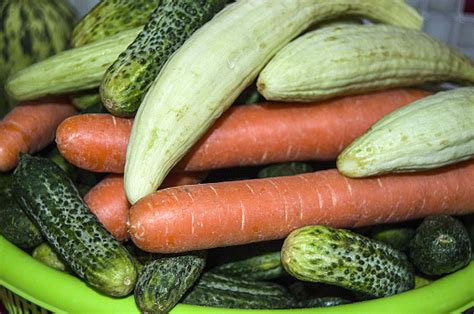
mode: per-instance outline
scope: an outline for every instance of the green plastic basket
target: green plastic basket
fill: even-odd
[[[46,313],[46,310],[58,313],[139,313],[132,296],[118,299],[106,296],[96,291],[74,276],[53,269],[39,262],[0,236],[0,286],[5,287],[0,292],[1,299],[10,313]],[[468,266],[427,286],[386,298],[327,308],[298,309],[286,310],[248,310],[213,308],[179,304],[172,310],[171,314],[222,314],[245,313],[263,314],[282,313],[307,314],[332,313],[459,313],[474,307],[474,261]]]

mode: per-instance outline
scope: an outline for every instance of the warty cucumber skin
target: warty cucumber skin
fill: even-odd
[[[325,226],[308,226],[293,231],[285,240],[282,250],[282,264],[289,274],[303,281],[318,282],[335,285],[374,297],[382,297],[397,294],[414,288],[414,277],[413,268],[404,253],[400,252],[385,244],[362,236],[347,230],[330,228]]]
[[[280,285],[275,283],[262,281],[254,281],[206,272],[201,277],[185,296],[182,300],[182,303],[195,305],[216,307],[229,308],[252,309],[275,309],[294,308],[298,307],[298,302],[287,289]]]
[[[196,31],[165,64],[145,96],[136,115],[127,151],[124,179],[127,197],[132,204],[142,197],[156,190],[170,170],[201,137],[214,122],[254,80],[264,65],[284,46],[295,37],[313,24],[345,15],[356,14],[372,19],[409,27],[420,28],[421,18],[414,9],[402,1],[374,0],[340,0],[334,1],[312,0],[258,0],[241,0],[228,5],[211,20]]]
[[[257,81],[258,90],[268,100],[301,101],[318,101],[338,96],[356,94],[396,87],[411,86],[428,82],[454,81],[464,83],[474,83],[474,62],[461,53],[422,31],[391,25],[340,25],[320,29],[307,33],[286,46],[271,60],[261,72]]]
[[[0,234],[17,246],[23,249],[31,249],[41,244],[44,240],[42,235],[39,229],[36,225],[27,215],[20,206],[17,201],[11,187],[12,177],[10,173],[0,173]]]
[[[192,252],[175,256],[165,256],[157,259],[145,265],[140,273],[138,281],[134,291],[135,301],[139,309],[145,313],[167,313],[178,303],[181,298],[200,276],[206,262],[206,251]]]
[[[161,0],[102,0],[89,11],[75,27],[72,33],[71,43],[72,47],[77,47],[85,45],[89,43],[104,39],[123,31],[142,26],[146,23],[155,7],[160,4]]]
[[[186,0],[182,1],[168,0],[162,0],[151,15],[149,22],[145,25],[143,30],[134,41],[116,60],[107,71],[101,84],[101,97],[106,108],[116,116],[133,116],[138,108],[146,92],[161,69],[170,56],[176,51],[193,32],[209,20],[226,5],[227,0]]]
[[[241,278],[249,280],[268,280],[278,278],[284,276],[286,273],[281,265],[280,256],[280,251],[267,253],[242,260],[228,263],[213,268],[210,272],[218,274]]]
[[[474,87],[466,87],[438,93],[414,102],[396,110],[387,115],[377,122],[364,134],[351,143],[337,158],[337,168],[343,175],[351,177],[363,177],[392,172],[409,172],[435,168],[469,159],[474,155]]]
[[[14,172],[12,185],[14,193],[22,207],[37,224],[50,245],[52,245],[76,274],[96,289],[108,295],[120,297],[129,294],[135,286],[137,276],[134,264],[127,250],[107,232],[85,204],[71,181],[63,171],[53,162],[48,159],[39,157],[33,157],[23,154],[17,167]]]
[[[133,29],[121,32],[115,35],[99,41],[77,48],[69,49],[48,58],[44,60],[26,67],[9,78],[6,84],[6,90],[10,97],[20,101],[29,100],[48,95],[72,92],[98,87],[107,69],[115,60],[118,56],[136,37],[143,28],[139,27]]]

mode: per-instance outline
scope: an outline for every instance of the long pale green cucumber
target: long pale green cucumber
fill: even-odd
[[[352,177],[363,177],[391,172],[399,172],[414,171],[434,168],[472,158],[474,154],[474,87],[465,87],[435,94],[407,105],[389,114],[377,122],[365,133],[348,146],[337,158],[337,168],[342,174]]]
[[[375,0],[297,0],[242,0],[229,5],[190,37],[167,62],[147,93],[137,113],[128,146],[125,170],[125,189],[129,200],[134,203],[140,198],[156,190],[170,170],[251,82],[255,79],[262,68],[282,47],[312,24],[345,15],[361,15],[371,19],[413,28],[421,28],[421,19],[417,12],[403,1]]]
[[[411,86],[428,82],[437,82],[448,81],[474,84],[474,61],[465,56],[462,53],[421,31],[392,25],[338,25],[320,29],[307,33],[286,46],[267,64],[260,74],[257,83],[258,90],[268,100],[301,101],[316,101],[338,96],[356,94],[396,87]]]
[[[17,100],[28,100],[51,94],[59,94],[93,88],[99,86],[104,74],[108,68],[136,37],[142,29],[142,27],[121,32],[113,36],[92,43],[81,47],[64,51],[40,62],[34,64],[18,72],[9,78],[6,85],[6,90],[11,97]]]

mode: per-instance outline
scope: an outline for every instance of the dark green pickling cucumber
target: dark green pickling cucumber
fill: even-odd
[[[312,298],[305,300],[303,300],[299,301],[299,307],[304,308],[328,307],[340,305],[352,303],[348,300],[341,297],[314,297],[316,298]]]
[[[135,114],[144,96],[167,60],[195,31],[210,19],[225,6],[227,0],[184,0],[180,1],[170,0],[162,0],[153,12],[148,23],[134,41],[116,60],[107,70],[100,87],[101,98],[105,107],[113,114],[119,116],[131,116]]]
[[[470,214],[463,217],[463,222],[465,226],[469,236],[471,244],[471,259],[474,259],[474,214]]]
[[[280,251],[276,252],[271,252],[241,260],[227,263],[213,268],[210,272],[217,274],[225,275],[233,277],[237,277],[252,280],[268,280],[278,278],[286,274],[281,264],[280,257]]]
[[[34,249],[32,253],[32,257],[45,264],[46,265],[51,267],[60,271],[68,271],[68,266],[64,261],[59,255],[48,243],[44,242]]]
[[[11,183],[12,179],[10,174],[0,173],[0,233],[8,240],[17,246],[23,249],[30,249],[35,247],[44,241],[43,237],[39,229],[23,210],[16,200],[11,187]]]
[[[139,275],[138,281],[134,291],[135,301],[139,309],[145,313],[167,313],[176,305],[186,292],[200,276],[205,266],[206,260],[206,251],[193,252],[172,256],[167,256],[159,258],[145,265]]]
[[[288,163],[284,163],[272,165],[263,168],[258,172],[257,176],[260,178],[274,177],[283,176],[288,176],[295,175],[308,172],[312,172],[313,170],[312,166],[306,163],[300,162],[290,162]]]
[[[410,244],[410,257],[415,267],[423,273],[429,275],[441,275],[453,272],[463,267],[468,264],[471,258],[471,243],[466,229],[460,221],[450,216],[445,215],[427,216],[416,230],[415,236]]]
[[[119,297],[129,294],[135,286],[137,276],[135,267],[131,257],[126,249],[106,231],[81,198],[73,183],[64,171],[57,165],[49,159],[22,154],[18,165],[13,174],[12,187],[14,193],[21,206],[38,226],[48,241],[67,263],[71,270],[93,287],[106,294]]]
[[[385,243],[401,251],[407,251],[409,247],[410,242],[415,234],[415,229],[407,227],[395,226],[382,226],[373,228],[371,234],[371,238]]]
[[[71,44],[75,48],[113,35],[123,31],[144,25],[148,20],[152,12],[162,0],[102,0],[89,11],[75,27],[72,33]]]
[[[282,264],[288,273],[298,279],[305,281],[318,282],[335,285],[373,297],[383,297],[403,292],[414,287],[414,276],[413,269],[405,254],[383,243],[360,235],[347,230],[339,229],[323,226],[308,226],[293,231],[285,240],[282,250]]]
[[[205,306],[228,308],[255,309],[276,309],[293,308],[298,307],[298,302],[285,287],[275,283],[260,281],[254,281],[206,272],[201,277],[182,300],[182,303]]]

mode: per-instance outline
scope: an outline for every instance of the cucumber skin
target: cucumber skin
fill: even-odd
[[[128,295],[135,285],[137,276],[134,264],[127,250],[107,232],[85,204],[74,185],[61,168],[49,159],[21,154],[19,164],[13,174],[12,188],[21,206],[32,218],[36,222],[49,244],[53,246],[75,273],[89,284],[105,294],[118,297]]]
[[[151,15],[149,22],[145,25],[143,30],[132,43],[116,60],[107,71],[100,87],[101,98],[106,108],[114,115],[127,117],[135,114],[144,96],[163,66],[171,55],[200,27],[212,18],[214,14],[221,10],[226,4],[227,0],[184,0],[178,2],[174,0],[163,0],[156,8]]]
[[[280,257],[280,251],[276,252],[267,253],[242,260],[228,263],[218,266],[209,271],[212,273],[251,280],[268,280],[278,278],[284,276],[286,273],[281,264]]]
[[[142,312],[151,313],[167,313],[178,303],[181,298],[200,276],[205,266],[206,260],[206,251],[199,252],[174,256],[166,256],[155,260],[145,265],[140,273],[138,281],[134,291],[135,301],[138,307]]]
[[[408,250],[410,242],[413,238],[415,234],[415,230],[411,228],[399,227],[382,227],[380,228],[376,228],[372,232],[371,238],[385,243],[391,246],[396,249],[404,252]]]
[[[39,229],[23,210],[16,200],[11,187],[11,174],[0,173],[0,233],[8,240],[17,246],[23,249],[31,249],[41,244],[44,240],[42,235]]]
[[[71,43],[72,47],[77,47],[85,45],[89,43],[109,37],[122,31],[141,26],[145,24],[149,18],[151,13],[162,0],[101,0],[98,4],[91,9],[74,28],[71,38]]]
[[[467,265],[471,259],[471,244],[468,233],[462,223],[453,217],[447,215],[427,216],[416,230],[415,236],[410,244],[410,257],[416,268],[425,274],[434,276],[446,274],[453,272]]]
[[[303,281],[318,282],[331,284],[368,295],[374,297],[382,297],[404,292],[414,287],[414,277],[413,268],[404,254],[381,242],[367,238],[347,230],[339,229],[323,226],[307,226],[294,231],[285,239],[282,250],[282,262],[283,266],[289,274]]]
[[[300,162],[290,162],[286,163],[271,165],[263,168],[257,173],[258,178],[266,178],[271,177],[286,176],[295,175],[303,173],[312,172],[314,167],[306,163]]]
[[[252,309],[271,309],[298,308],[298,301],[282,286],[276,283],[260,281],[253,281],[206,272],[201,277],[196,284],[182,300],[182,303],[195,305],[216,307],[229,308]]]

